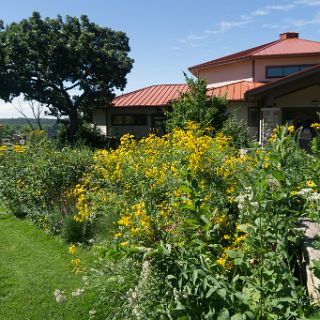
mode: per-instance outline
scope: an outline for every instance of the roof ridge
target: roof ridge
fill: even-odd
[[[248,58],[249,57],[253,54],[270,46],[282,40],[279,39],[274,41],[270,42],[247,49],[243,50],[223,56],[197,65],[192,66],[188,68],[190,70],[199,67],[207,65],[211,65],[211,64],[216,62],[218,64],[219,62],[223,62],[236,61],[242,59]]]
[[[271,47],[276,44],[286,40],[289,40],[287,39],[279,39],[270,43],[267,43],[263,48],[259,48],[259,49],[253,52],[252,52],[251,56],[252,56],[259,52]]]
[[[296,38],[290,38],[285,40],[296,40],[309,42],[318,43],[320,44],[320,41],[310,40],[311,39]]]
[[[243,79],[241,79],[241,80],[233,82],[228,83],[226,84],[220,85],[216,87],[207,88],[207,90],[212,90],[220,88],[225,86],[232,85],[239,83],[245,82],[248,83],[263,83],[265,82],[257,81],[251,81]]]

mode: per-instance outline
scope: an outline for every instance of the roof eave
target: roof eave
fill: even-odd
[[[245,100],[248,100],[249,98],[257,96],[273,89],[279,86],[285,85],[293,81],[299,80],[304,78],[305,77],[312,75],[318,72],[320,72],[320,65],[318,65],[302,71],[288,76],[272,82],[266,84],[266,85],[248,90],[245,93]]]

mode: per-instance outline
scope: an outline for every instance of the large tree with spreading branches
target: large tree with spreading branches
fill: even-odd
[[[84,15],[79,18],[67,16],[64,20],[60,15],[55,19],[48,18],[42,19],[38,12],[34,12],[30,18],[3,26],[0,35],[0,98],[9,101],[22,94],[26,100],[35,100],[48,107],[52,115],[61,116],[67,116],[69,120],[68,138],[72,142],[79,126],[79,115],[95,108],[108,105],[113,99],[115,89],[123,90],[126,84],[126,76],[131,69],[133,61],[128,55],[130,49],[127,35],[122,32],[118,32],[106,27],[102,27],[89,21],[88,17]]]

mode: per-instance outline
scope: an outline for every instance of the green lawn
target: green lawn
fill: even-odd
[[[10,216],[0,214],[0,319],[9,320],[13,319],[18,320],[46,320],[57,320],[88,319],[88,314],[93,297],[85,293],[78,297],[72,297],[71,292],[83,286],[82,277],[84,273],[75,274],[71,273],[72,267],[70,261],[72,257],[68,252],[68,245],[56,238],[46,234],[42,231],[37,229],[26,221],[20,220]],[[60,289],[68,295],[65,303],[60,304],[55,301],[54,289]],[[91,258],[90,252],[83,250],[78,250],[77,255],[81,260],[81,264],[88,264]]]

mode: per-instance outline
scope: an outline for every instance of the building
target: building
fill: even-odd
[[[310,124],[317,120],[317,113],[320,109],[320,42],[301,39],[297,32],[285,32],[275,41],[197,65],[189,68],[191,73],[206,80],[208,84],[207,95],[212,96],[226,96],[228,103],[228,109],[236,114],[237,118],[244,120],[247,125],[252,136],[257,136],[262,143],[273,129],[278,125],[285,123],[293,124],[304,127],[306,139],[310,138]],[[163,109],[170,107],[173,100],[178,98],[180,92],[186,92],[189,88],[184,84],[156,85],[138,90],[116,97],[113,102],[113,106],[96,111],[93,115],[93,121],[105,134],[116,136],[129,132],[139,136],[145,135],[154,130],[161,131],[164,118]]]

